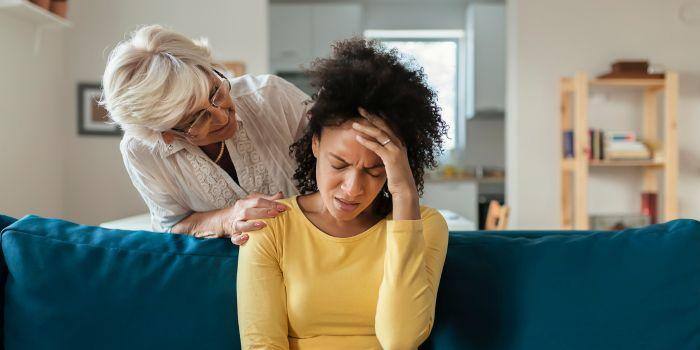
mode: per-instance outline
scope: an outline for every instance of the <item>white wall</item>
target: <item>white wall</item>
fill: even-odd
[[[700,26],[683,23],[678,17],[682,0],[587,0],[508,0],[508,93],[507,138],[507,200],[513,208],[511,223],[519,229],[554,228],[560,225],[560,205],[558,101],[557,81],[562,76],[569,76],[578,71],[600,74],[608,70],[612,61],[623,58],[643,58],[680,72],[679,126],[680,154],[679,204],[682,217],[700,218],[700,139],[696,136],[700,124],[700,48],[697,44]],[[595,171],[591,183],[589,206],[591,211],[638,211],[640,186],[634,181],[625,184],[624,180],[634,176],[634,170]],[[638,96],[614,93],[607,96],[609,105],[602,94],[591,106],[591,119],[607,126],[621,122],[633,127],[635,118],[639,118]],[[615,190],[622,184],[624,191]]]
[[[71,89],[70,102],[76,99],[75,85],[79,82],[99,82],[105,66],[107,56],[112,47],[128,33],[139,25],[150,24],[162,24],[192,37],[207,37],[212,45],[215,57],[222,60],[241,60],[246,62],[248,73],[260,74],[268,72],[267,0],[213,0],[191,1],[153,0],[149,1],[129,0],[116,1],[102,0],[71,0],[69,17],[76,24],[68,36],[70,84]],[[126,174],[118,148],[119,137],[78,137],[74,127],[67,133],[65,182],[66,218],[83,223],[91,224],[148,211]],[[69,118],[76,116],[75,104],[70,103]]]
[[[0,60],[0,213],[18,217],[31,213],[47,216],[63,216],[62,180],[63,176],[63,137],[65,108],[64,93],[66,82],[65,65],[64,32],[44,31],[39,52],[34,54],[35,27],[31,24],[0,12],[0,42],[3,48]]]

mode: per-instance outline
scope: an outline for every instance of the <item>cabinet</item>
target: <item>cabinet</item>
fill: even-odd
[[[273,72],[288,71],[299,71],[301,66],[306,65],[315,58],[329,55],[331,43],[336,40],[343,39],[362,34],[362,6],[358,4],[271,4],[270,9],[270,66]]]
[[[505,5],[499,4],[473,3],[468,6],[466,20],[466,41],[467,87],[467,116],[472,117],[476,115],[503,115],[505,108],[506,30],[505,11]]]

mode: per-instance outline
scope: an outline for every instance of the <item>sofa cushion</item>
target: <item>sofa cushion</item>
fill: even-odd
[[[28,216],[6,229],[2,237],[2,248],[9,271],[6,287],[5,310],[5,343],[6,349],[184,349],[235,349],[240,348],[235,303],[235,279],[237,251],[227,239],[199,240],[189,236],[138,231],[119,231],[79,225],[60,220]]]
[[[669,223],[618,232],[546,232],[464,233],[451,235],[447,259],[439,289],[435,325],[430,338],[422,349],[536,349],[540,350],[557,349],[580,350],[599,349],[700,349],[700,223],[693,220],[678,220]]]

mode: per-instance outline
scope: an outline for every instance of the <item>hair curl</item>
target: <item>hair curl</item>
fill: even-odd
[[[309,123],[302,137],[290,146],[290,152],[297,162],[297,168],[293,177],[301,194],[307,194],[318,190],[316,178],[316,160],[312,151],[312,140],[314,135],[320,138],[323,127],[336,126],[348,121],[359,118],[358,107],[362,107],[383,119],[393,130],[406,147],[408,160],[419,195],[423,193],[424,169],[437,167],[437,158],[442,151],[442,137],[447,133],[447,126],[441,117],[435,92],[428,85],[422,68],[411,61],[407,64],[396,49],[388,50],[377,41],[360,38],[353,38],[333,43],[331,58],[320,58],[313,61],[305,73],[309,76],[311,86],[318,91],[312,98],[313,104],[308,113]],[[379,214],[386,215],[391,209],[391,196],[385,184],[374,208]]]

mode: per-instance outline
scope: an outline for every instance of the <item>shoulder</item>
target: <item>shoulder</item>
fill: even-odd
[[[296,220],[297,210],[295,205],[293,205],[294,197],[278,200],[276,202],[286,205],[289,209],[272,218],[267,218],[259,220],[265,224],[264,228],[249,233],[249,240],[241,248],[251,251],[256,251],[279,260],[283,257],[285,237],[291,230]]]
[[[124,135],[120,143],[120,151],[125,161],[136,162],[154,158],[156,151],[156,145],[151,145],[144,141],[132,136]]]
[[[288,209],[273,218],[268,218],[260,220],[265,223],[266,228],[277,238],[281,238],[288,230],[290,226],[294,224],[301,213],[300,212],[295,204],[295,197],[288,198],[282,199],[275,201],[281,204],[285,205]]]
[[[445,219],[441,213],[437,210],[433,208],[425,206],[420,206],[421,215],[421,219],[423,223],[424,234],[427,238],[429,236],[435,238],[439,240],[444,240],[446,241],[449,234],[449,230]]]

